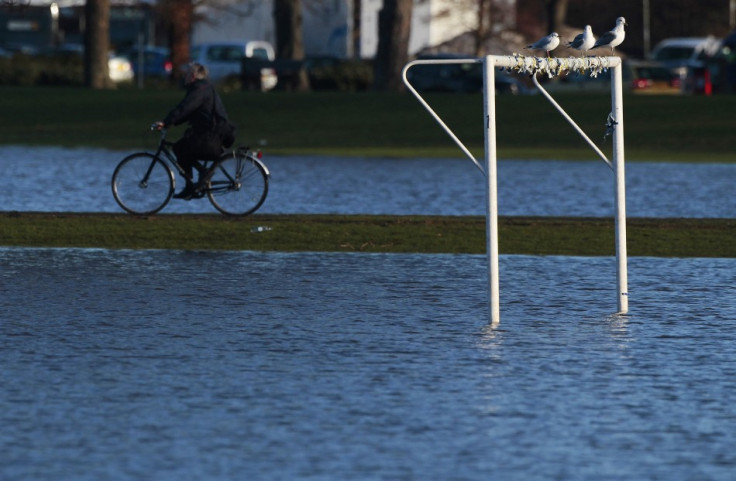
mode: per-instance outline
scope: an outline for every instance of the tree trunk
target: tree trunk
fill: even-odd
[[[477,28],[475,32],[475,46],[475,56],[479,57],[486,55],[485,44],[489,37],[491,32],[492,17],[491,12],[491,6],[492,0],[478,0],[477,10],[478,14],[478,21]]]
[[[569,0],[547,0],[546,3],[547,8],[548,32],[549,33],[556,31],[565,24],[566,20],[568,5]]]
[[[302,9],[301,0],[274,0],[274,17],[276,40],[276,56],[280,59],[298,61],[304,60],[304,52],[302,26]],[[306,71],[302,68],[298,68],[293,74],[292,78],[282,80],[289,83],[281,86],[301,91],[309,90],[309,83]]]
[[[173,65],[172,74],[172,81],[177,81],[182,78],[186,69],[184,68],[190,61],[190,38],[192,29],[194,5],[192,0],[164,0],[163,5],[164,18],[168,19],[169,44],[171,53],[171,60]]]
[[[361,33],[362,11],[362,0],[353,0],[352,21],[352,58],[357,59],[361,59]]]
[[[112,88],[113,84],[109,76],[108,64],[109,42],[109,27],[110,7],[109,0],[87,0],[85,6],[85,23],[86,21],[84,60],[84,73],[85,85],[94,89],[101,89]]]
[[[403,91],[404,87],[401,77],[401,72],[408,59],[408,52],[413,2],[412,0],[384,0],[383,7],[379,13],[379,42],[374,66],[375,88],[380,90]]]

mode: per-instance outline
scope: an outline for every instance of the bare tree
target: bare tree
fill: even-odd
[[[352,20],[352,39],[351,37],[353,58],[357,59],[361,59],[361,40],[362,4],[362,0],[353,0]]]
[[[304,51],[302,27],[302,9],[301,0],[274,0],[274,17],[276,40],[276,54],[278,58],[287,60],[300,61],[304,59]],[[309,90],[309,84],[305,70],[300,68],[293,74],[297,77],[293,79],[295,83],[294,87],[298,90]]]
[[[485,54],[485,48],[484,46],[491,34],[492,20],[492,0],[477,0],[477,6],[478,20],[477,27],[474,33],[474,54],[477,56],[481,56]]]
[[[548,32],[549,33],[556,31],[565,24],[567,13],[569,0],[545,0],[545,4],[547,12]]]
[[[101,89],[112,88],[113,84],[109,76],[108,64],[109,42],[109,28],[110,6],[109,0],[87,0],[85,6],[85,23],[86,21],[84,60],[84,75],[85,85],[94,89]]]
[[[379,39],[374,68],[374,88],[382,90],[402,91],[404,87],[401,77],[401,72],[408,59],[408,52],[413,2],[412,0],[384,0],[383,6],[379,13],[379,26],[378,33]]]
[[[171,59],[174,67],[172,71],[172,80],[178,80],[182,76],[184,71],[183,66],[189,63],[190,59],[190,40],[193,23],[194,11],[195,5],[193,0],[159,0],[160,15],[166,20],[166,28],[168,32],[168,40],[171,53]]]

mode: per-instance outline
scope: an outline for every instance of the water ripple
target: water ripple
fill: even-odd
[[[268,198],[259,212],[272,214],[307,213],[421,215],[483,215],[486,209],[484,178],[472,163],[463,159],[424,159],[348,158],[317,156],[279,157],[266,154],[265,160],[272,174]],[[96,149],[0,146],[0,169],[15,171],[21,157],[23,167],[12,183],[0,192],[0,204],[4,210],[41,211],[122,212],[110,193],[110,177],[117,163],[128,153]],[[611,170],[600,161],[578,161],[500,160],[498,167],[499,211],[500,215],[581,216],[609,217],[614,215],[614,180]],[[731,218],[736,210],[736,196],[732,195],[733,180],[736,176],[736,164],[706,164],[631,162],[626,166],[628,214],[633,217],[690,217]],[[206,200],[192,202],[172,201],[163,211],[169,213],[216,212]]]
[[[488,329],[484,256],[147,251],[0,248],[1,323],[0,478],[17,480],[98,479],[347,479],[521,479],[528,480],[731,479],[736,463],[736,410],[731,402],[736,391],[736,269],[732,259],[634,259],[630,267],[630,315],[611,315],[616,301],[613,258],[501,256],[502,328]]]

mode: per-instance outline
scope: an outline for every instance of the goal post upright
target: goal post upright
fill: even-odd
[[[587,57],[551,58],[529,57],[515,54],[508,56],[489,55],[482,58],[417,60],[407,63],[402,73],[404,83],[409,90],[470,159],[486,175],[486,233],[488,265],[490,327],[497,327],[500,323],[499,276],[497,163],[495,85],[495,68],[501,68],[522,75],[531,75],[535,85],[591,147],[614,172],[615,190],[615,234],[617,269],[616,273],[618,297],[617,306],[619,315],[628,312],[625,188],[623,111],[623,92],[621,59],[617,57]],[[469,150],[455,135],[410,83],[407,73],[412,66],[420,64],[458,64],[481,63],[483,72],[484,120],[484,135],[485,161],[482,167]],[[546,75],[551,78],[567,71],[585,73],[595,77],[611,68],[611,112],[608,117],[606,134],[613,133],[613,162],[609,161],[605,156],[580,128],[554,100],[536,79],[536,75]]]
[[[495,64],[486,57],[483,63],[484,95],[484,116],[485,132],[484,136],[485,148],[486,198],[486,247],[488,266],[490,324],[493,329],[498,326],[500,322],[499,280],[498,215],[496,126],[495,103]]]
[[[615,178],[615,236],[617,267],[618,313],[623,314],[628,313],[628,287],[627,264],[626,219],[625,178],[624,145],[623,91],[622,86],[622,69],[620,63],[613,69],[611,76],[612,103],[613,151]]]

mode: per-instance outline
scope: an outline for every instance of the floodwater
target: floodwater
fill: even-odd
[[[267,152],[264,160],[272,173],[269,195],[259,212],[273,214],[296,213],[451,215],[485,215],[484,176],[468,159],[380,159],[324,157],[289,157],[269,156]],[[14,172],[12,181],[0,191],[0,210],[10,211],[123,212],[111,195],[110,178],[117,163],[129,153],[96,149],[37,148],[0,146],[0,167],[6,172]],[[614,215],[614,177],[612,171],[600,160],[574,162],[564,161],[500,160],[498,168],[499,215],[580,216],[608,217]],[[735,217],[736,199],[732,187],[736,181],[736,164],[698,164],[631,162],[626,165],[627,214],[632,217]],[[161,213],[217,212],[205,199],[193,201],[173,200]]]
[[[736,467],[736,259],[629,258],[629,316],[616,315],[615,258],[508,256],[500,257],[501,326],[489,329],[486,256],[0,248],[0,479],[17,481],[192,480],[469,480],[571,481],[604,480],[731,481]],[[469,161],[446,159],[412,160],[266,157],[273,183],[262,213],[327,213],[483,215],[483,177]],[[120,212],[110,193],[110,175],[124,153],[100,150],[0,147],[0,167],[16,174],[0,195],[0,210]],[[613,174],[602,162],[500,161],[499,200],[501,215],[613,216]],[[734,217],[736,164],[630,163],[627,167],[628,215],[645,217]],[[173,201],[163,212],[215,212],[207,202]]]
[[[313,253],[198,252],[4,248],[0,250],[0,352],[0,478],[17,481],[100,480],[491,480],[732,480],[736,469],[736,270],[735,260],[635,258],[630,260],[630,316],[615,316],[614,260],[609,258],[501,256],[501,327],[489,330],[484,256]]]

